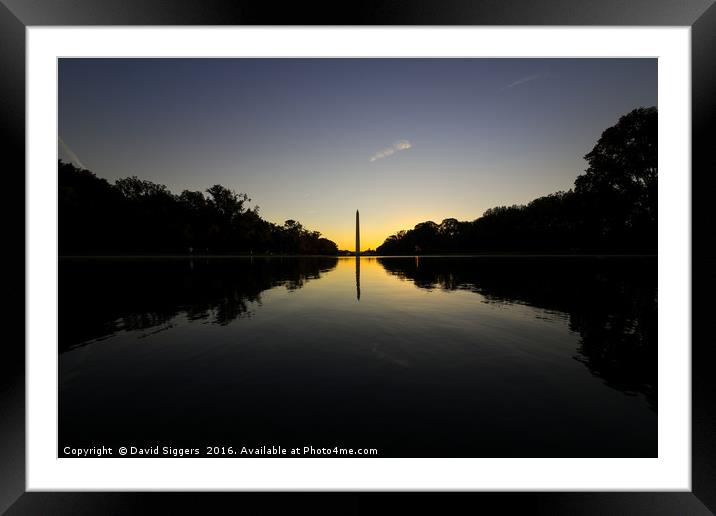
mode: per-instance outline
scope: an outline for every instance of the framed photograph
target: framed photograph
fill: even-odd
[[[322,504],[332,512],[377,510],[395,502],[375,492],[464,492],[481,504],[549,513],[709,514],[716,507],[710,341],[699,336],[708,306],[695,301],[713,285],[713,255],[703,243],[711,229],[703,197],[711,190],[711,147],[716,9],[711,2],[607,4],[565,10],[550,2],[487,6],[368,6],[351,20],[312,8],[283,13],[216,2],[150,2],[135,10],[115,2],[29,3],[2,1],[3,116],[11,130],[8,164],[23,172],[25,263],[25,341],[9,353],[3,381],[2,506],[10,514],[65,513],[194,512],[235,497],[259,511],[267,501],[248,492],[286,492],[274,508]],[[419,505],[439,509],[446,501],[435,493]],[[334,493],[319,502],[303,491]],[[189,502],[182,491],[203,492]]]

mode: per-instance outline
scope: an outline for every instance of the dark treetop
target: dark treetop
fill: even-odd
[[[655,253],[657,248],[657,108],[637,108],[619,119],[618,123],[604,131],[594,148],[585,157],[588,163],[585,173],[576,178],[573,189],[538,198],[526,205],[501,206],[489,209],[478,220],[463,222],[450,217],[439,224],[431,221],[419,223],[413,229],[392,235],[377,249],[378,255],[471,252],[574,252]]]
[[[249,209],[246,204],[251,201],[246,194],[235,192],[220,185],[213,185],[204,192],[185,190],[178,195],[173,194],[163,185],[132,177],[117,180],[113,185],[89,171],[59,161],[59,209],[60,255],[170,253],[225,253],[337,254],[337,244],[320,236],[319,231],[310,231],[294,220],[287,220],[282,227],[260,218],[258,206]]]

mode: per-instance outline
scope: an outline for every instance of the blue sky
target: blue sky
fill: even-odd
[[[378,246],[388,235],[426,220],[440,221],[448,216],[471,221],[493,206],[527,202],[540,195],[570,188],[585,166],[583,156],[592,149],[602,131],[635,107],[657,105],[657,59],[585,59],[61,59],[59,67],[59,158],[84,166],[110,181],[131,175],[167,185],[172,191],[203,190],[217,183],[248,194],[266,219],[278,223],[292,218],[336,241],[341,248],[352,249],[354,210],[360,208],[364,248]]]

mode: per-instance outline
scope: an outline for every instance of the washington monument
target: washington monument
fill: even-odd
[[[356,290],[357,300],[360,301],[360,235],[359,216],[359,212],[360,211],[356,210],[356,239],[355,252],[356,260],[355,258],[356,268]]]

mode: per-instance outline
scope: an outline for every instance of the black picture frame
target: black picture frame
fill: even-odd
[[[716,153],[712,152],[716,105],[716,7],[713,0],[514,0],[368,1],[357,4],[285,3],[203,0],[0,0],[0,119],[7,130],[4,139],[4,179],[11,184],[5,196],[24,199],[25,144],[25,28],[29,26],[136,25],[467,25],[690,26],[692,43],[692,492],[462,493],[448,497],[439,493],[421,493],[406,499],[404,494],[372,493],[107,493],[25,492],[25,358],[23,330],[10,337],[9,326],[20,327],[25,315],[24,296],[12,299],[5,312],[6,328],[0,361],[0,512],[10,515],[39,514],[121,514],[152,513],[209,514],[221,504],[249,512],[306,509],[315,513],[348,514],[394,510],[407,514],[413,506],[445,514],[448,504],[460,503],[479,511],[498,507],[500,513],[522,511],[539,514],[710,514],[716,511],[716,417],[713,344],[708,336],[710,294],[716,286],[716,255],[708,244],[715,234],[708,197],[715,190]],[[7,276],[20,277],[15,271],[25,270],[24,229],[5,204],[4,240],[15,244],[8,251]],[[659,341],[661,345],[685,345],[689,343]]]

